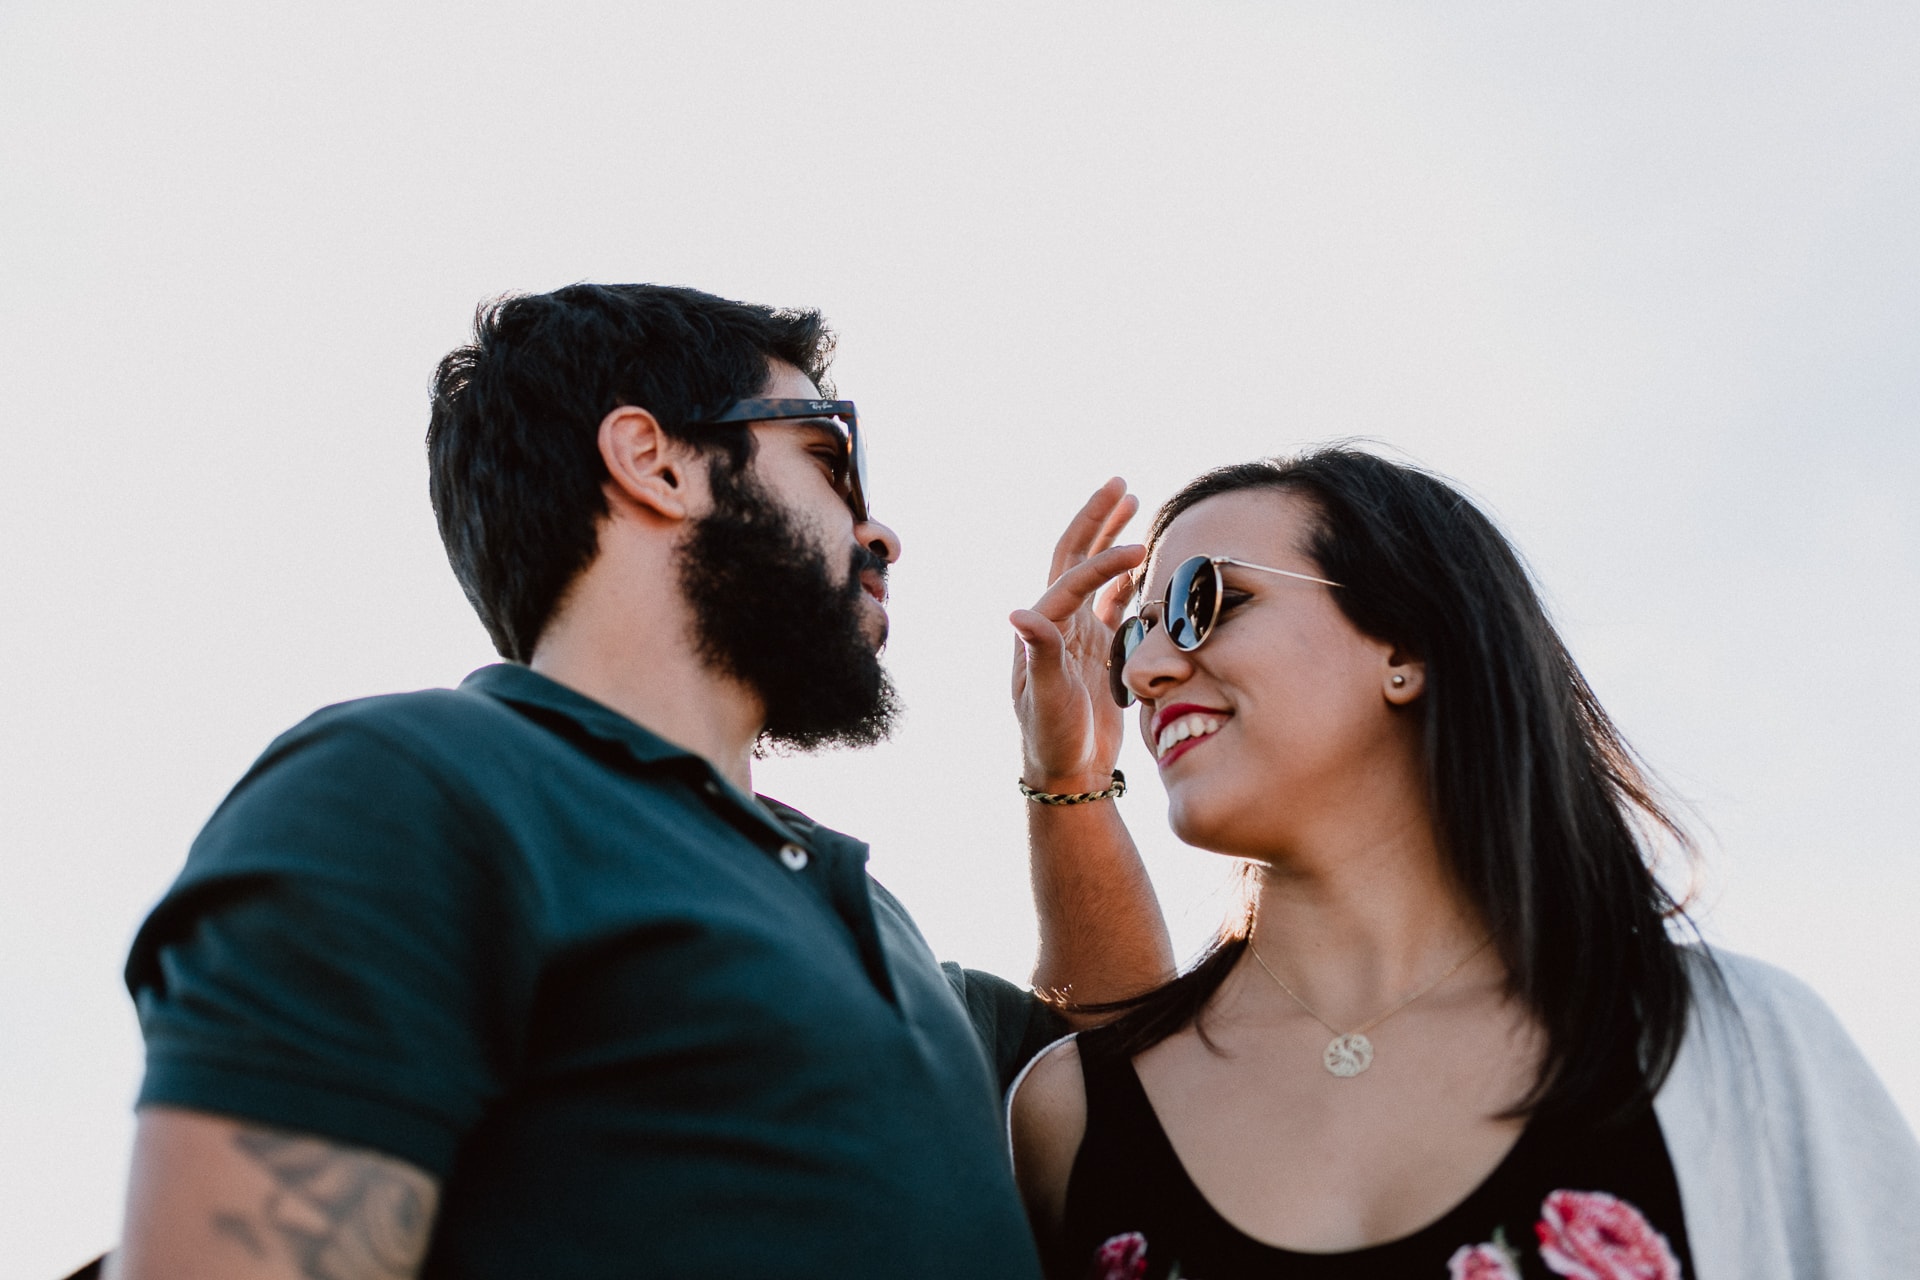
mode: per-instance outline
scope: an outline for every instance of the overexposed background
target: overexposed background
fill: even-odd
[[[1576,655],[1625,729],[1707,829],[1706,933],[1801,973],[1834,1005],[1911,1118],[1920,1118],[1920,1011],[1913,1002],[1920,900],[1920,500],[1920,10],[1909,4],[1162,3],[389,5],[11,3],[0,9],[0,870],[0,1272],[50,1278],[113,1240],[141,1046],[118,973],[129,937],[222,793],[273,735],[324,702],[457,680],[493,656],[444,564],[424,492],[425,385],[483,296],[580,280],[680,282],[756,301],[821,307],[844,336],[837,381],[870,428],[879,513],[903,533],[891,661],[912,713],[897,741],[865,755],[768,763],[760,786],[874,842],[876,872],[908,902],[941,954],[1019,976],[1034,951],[1006,679],[1010,610],[1035,596],[1055,529],[1097,481],[1122,473],[1153,503],[1202,467],[1347,434],[1375,437],[1465,483],[1529,553]],[[1225,902],[1222,865],[1166,836],[1151,765],[1133,742],[1126,805],[1186,952],[1205,939]]]

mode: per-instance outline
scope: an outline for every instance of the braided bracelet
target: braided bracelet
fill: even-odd
[[[1029,800],[1040,804],[1057,806],[1083,804],[1105,799],[1117,799],[1125,794],[1126,784],[1123,773],[1116,768],[1112,774],[1112,784],[1103,790],[1078,793],[1051,793],[1039,791],[1029,786],[1022,779],[1017,782],[1020,793]]]

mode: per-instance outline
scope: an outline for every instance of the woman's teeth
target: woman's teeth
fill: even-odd
[[[1161,729],[1156,742],[1156,758],[1163,757],[1177,744],[1190,738],[1207,736],[1221,728],[1225,722],[1225,717],[1196,713],[1189,713],[1167,724]]]

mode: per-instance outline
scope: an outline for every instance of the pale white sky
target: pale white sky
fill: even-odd
[[[0,632],[7,656],[0,747],[0,1240],[17,1275],[57,1275],[112,1240],[140,1052],[118,970],[130,935],[218,798],[273,735],[326,701],[455,681],[492,655],[443,563],[424,493],[425,382],[485,295],[582,279],[664,281],[825,311],[844,335],[838,381],[870,429],[880,512],[903,533],[891,659],[912,713],[898,741],[867,754],[767,764],[760,786],[874,842],[876,872],[907,901],[942,955],[1019,976],[1033,955],[1006,679],[1009,610],[1035,596],[1054,529],[1095,482],[1123,473],[1153,502],[1200,468],[1334,436],[1369,435],[1459,479],[1502,520],[1534,563],[1573,649],[1616,718],[1706,829],[1708,936],[1794,969],[1831,1001],[1911,1117],[1919,1117],[1920,687],[1920,363],[1920,11],[1907,4],[1088,3],[569,5],[50,5],[0,7]],[[1224,902],[1220,863],[1167,837],[1150,764],[1132,744],[1126,805],[1186,950],[1209,932]]]

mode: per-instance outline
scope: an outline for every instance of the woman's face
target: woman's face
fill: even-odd
[[[1419,695],[1424,672],[1391,645],[1358,632],[1334,601],[1338,588],[1226,565],[1220,618],[1200,649],[1187,653],[1173,646],[1159,617],[1126,667],[1125,679],[1140,700],[1140,727],[1169,797],[1171,826],[1183,841],[1202,847],[1268,862],[1337,835],[1337,826],[1389,818],[1379,810],[1420,776],[1418,726],[1400,710]],[[1267,489],[1226,494],[1201,501],[1170,524],[1149,564],[1145,601],[1161,601],[1174,566],[1193,555],[1224,556],[1311,576],[1327,576],[1306,553],[1314,508],[1299,496]]]

